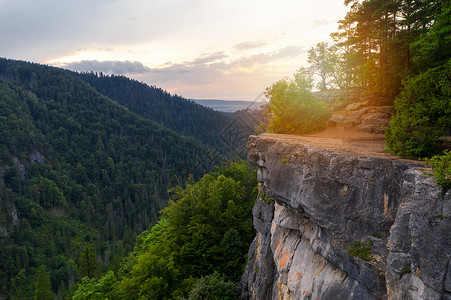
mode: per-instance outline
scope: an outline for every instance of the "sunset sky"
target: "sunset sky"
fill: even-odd
[[[290,75],[301,66],[307,66],[307,51],[318,42],[331,41],[329,34],[337,29],[337,20],[342,19],[347,9],[340,0],[298,0],[260,1],[228,0],[80,0],[76,1],[62,0],[0,0],[0,57],[37,62],[79,71],[93,71],[120,74],[160,87],[187,98],[209,99],[254,100],[267,86],[281,78]]]

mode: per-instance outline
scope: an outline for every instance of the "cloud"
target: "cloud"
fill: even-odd
[[[276,58],[279,59],[284,58],[295,57],[302,53],[306,52],[304,48],[297,46],[288,46],[281,49],[276,53],[272,55],[272,58]]]
[[[75,62],[64,65],[65,68],[78,71],[87,71],[102,72],[108,74],[114,74],[118,75],[127,74],[141,74],[151,72],[151,69],[145,66],[141,62],[133,61],[108,61],[88,60],[84,60],[79,62]]]
[[[169,65],[161,68],[153,69],[148,73],[147,78],[152,78],[152,81],[160,82],[179,81],[190,84],[208,84],[222,77],[225,65],[224,63],[220,62],[209,64],[191,64],[189,61],[188,63],[184,63]]]
[[[236,67],[243,67],[248,68],[257,65],[262,65],[270,63],[278,60],[296,57],[296,56],[307,51],[301,47],[295,46],[288,46],[273,52],[265,53],[261,53],[248,56],[244,56],[238,59],[230,64]]]
[[[138,61],[113,61],[85,60],[65,64],[64,68],[80,71],[89,71],[102,72],[108,74],[126,75],[150,84],[160,86],[174,92],[182,90],[192,95],[199,95],[207,91],[212,95],[216,95],[214,88],[218,89],[217,93],[224,93],[224,95],[231,95],[238,90],[242,91],[247,90],[250,95],[252,89],[261,89],[278,78],[291,74],[280,73],[274,74],[273,69],[274,64],[295,61],[298,56],[307,51],[303,48],[298,46],[289,46],[271,51],[265,51],[254,54],[241,54],[234,52],[235,46],[226,51],[206,52],[190,60],[173,63],[169,62],[156,67],[150,68]],[[221,84],[230,84],[231,90],[227,89],[227,93],[220,89]],[[249,86],[241,84],[246,81],[253,83]],[[254,74],[256,70],[259,75]]]
[[[182,82],[194,84],[208,84],[225,76],[231,76],[238,72],[247,72],[251,69],[257,66],[264,68],[274,62],[288,60],[297,57],[299,54],[307,52],[304,48],[296,46],[288,46],[275,51],[259,53],[250,55],[230,56],[224,52],[204,53],[199,57],[192,60],[173,64],[169,63],[154,69],[149,69],[147,77],[159,82],[164,82],[177,80]]]
[[[266,45],[268,43],[262,42],[251,41],[247,41],[235,45],[232,47],[234,50],[239,51],[253,50],[253,49],[262,47]]]
[[[218,52],[207,54],[202,54],[199,58],[195,59],[191,62],[189,62],[186,64],[194,65],[210,63],[220,60],[224,58],[227,58],[227,56],[224,52],[220,51],[222,52]]]

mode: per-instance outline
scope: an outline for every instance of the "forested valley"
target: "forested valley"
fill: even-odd
[[[203,180],[209,201],[219,201],[218,206],[226,216],[214,220],[222,223],[223,231],[215,230],[215,237],[204,246],[216,248],[226,233],[231,243],[241,243],[235,264],[242,264],[245,250],[251,237],[250,210],[251,175],[242,178],[225,168],[222,175],[212,167],[225,161],[223,153],[232,151],[224,145],[217,151],[212,140],[224,127],[225,122],[231,122],[229,117],[178,97],[174,97],[165,92],[122,77],[106,77],[89,74],[78,74],[57,68],[19,61],[0,59],[0,296],[6,299],[41,299],[55,295],[58,299],[71,298],[82,278],[98,278],[107,272],[131,272],[134,260],[149,247],[147,233],[140,235],[135,249],[136,239],[140,233],[149,229],[160,219],[160,210],[166,207],[171,197],[183,198],[208,171],[217,172]],[[146,99],[134,108],[133,103],[128,103],[130,110],[99,92],[80,78],[89,76],[111,85],[111,96],[120,99]],[[208,275],[223,250],[215,248],[212,252],[213,260],[209,261],[210,267],[192,274],[192,278]],[[205,142],[211,142],[208,147],[199,140],[199,130],[213,130]],[[199,225],[189,228],[182,222],[177,230],[182,230],[185,237]],[[168,223],[161,218],[159,228],[166,228],[172,224],[168,215]],[[224,189],[222,194],[207,189],[212,185]],[[121,81],[130,86],[121,92],[112,86],[122,86]],[[124,263],[122,259],[134,249],[133,255]],[[190,122],[183,118],[197,111]],[[244,168],[243,163],[234,165],[236,169]],[[170,193],[168,189],[176,186],[180,187]],[[142,116],[132,113],[133,109],[138,110]],[[241,172],[252,175],[252,169]],[[228,221],[235,222],[236,226],[227,225]],[[208,127],[199,125],[208,121]],[[231,276],[236,280],[236,270]],[[134,93],[140,96],[129,98]],[[238,221],[233,218],[248,218]],[[172,105],[176,111],[169,111]]]

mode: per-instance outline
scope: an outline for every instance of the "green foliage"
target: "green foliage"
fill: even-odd
[[[451,126],[451,59],[446,66],[430,69],[406,81],[403,92],[396,98],[395,103],[396,112],[393,116],[386,131],[386,140],[387,144],[396,154],[419,157],[427,157],[439,152],[441,146],[444,142],[443,136],[447,135]]]
[[[353,256],[357,256],[366,261],[370,261],[373,259],[371,255],[372,254],[371,249],[372,241],[369,241],[365,243],[361,241],[357,241],[353,243],[353,247],[349,249],[348,248],[348,253]]]
[[[275,200],[275,199],[271,197],[268,197],[265,190],[261,191],[258,195],[258,199],[261,201],[266,202],[264,203],[269,204],[276,201]]]
[[[46,270],[45,266],[41,266],[38,273],[36,283],[36,287],[34,297],[35,300],[52,300],[54,299],[54,295],[52,291],[50,281],[49,274]]]
[[[183,136],[152,121],[139,116],[101,94],[71,72],[56,68],[0,58],[0,225],[2,229],[0,248],[0,297],[27,299],[34,298],[35,280],[40,265],[44,265],[51,270],[50,276],[51,288],[58,297],[70,296],[74,283],[86,275],[96,277],[109,268],[116,270],[120,267],[122,258],[133,249],[136,236],[157,221],[159,211],[166,206],[169,199],[167,188],[183,183],[190,172],[198,180],[208,169],[208,164],[214,165],[223,160],[221,155],[190,137]],[[90,259],[80,259],[85,252],[87,244],[92,245]],[[175,114],[167,109],[156,113],[162,116]],[[186,107],[199,105],[184,101]],[[3,237],[3,227],[8,232]]]
[[[256,175],[257,173],[257,169],[251,166],[248,162],[241,159],[236,159],[234,160],[230,160],[217,167],[215,171],[211,173],[215,176],[221,175],[231,178],[239,183],[244,186],[246,193],[248,199],[255,199],[257,195],[258,190],[257,185],[257,179]]]
[[[117,280],[115,276],[113,271],[108,271],[98,282],[93,278],[84,277],[79,284],[77,289],[74,294],[72,298],[74,300],[82,300],[87,299],[94,300],[117,299]]]
[[[432,167],[432,175],[428,172],[424,173],[435,178],[437,183],[442,186],[446,189],[451,187],[451,150],[445,150],[442,155],[436,155],[430,158],[422,159]]]
[[[374,237],[379,239],[383,237],[382,236],[380,233],[375,233],[377,232],[370,234]]]
[[[337,51],[338,51],[337,47],[333,45],[331,46],[324,42],[322,42],[311,48],[308,52],[308,60],[307,60],[310,64],[310,69],[313,73],[321,78],[321,81],[317,84],[317,88],[322,91],[330,88],[334,84],[345,87],[342,81],[343,80],[339,80],[340,76],[338,71],[339,67],[339,60]]]
[[[409,274],[411,273],[411,269],[407,267],[403,268],[400,274],[400,278],[402,278],[404,275]]]
[[[451,39],[449,34],[451,27],[450,13],[451,5],[448,1],[439,1],[437,5],[437,13],[436,20],[430,28],[428,32],[424,32],[416,41],[412,42],[411,46],[414,56],[413,61],[415,69],[418,73],[404,82],[404,89],[395,101],[396,114],[394,115],[386,132],[387,145],[397,154],[419,157],[429,157],[442,151],[441,147],[445,141],[443,137],[450,134],[451,122]]]
[[[434,17],[434,23],[428,31],[421,35],[419,39],[413,42],[410,47],[412,49],[414,69],[422,71],[432,68],[444,65],[451,59],[451,38],[450,34],[451,30],[451,3],[448,1],[437,1],[436,5],[430,5],[437,10]]]
[[[47,178],[39,177],[35,177],[28,181],[29,191],[32,197],[35,202],[40,204],[44,209],[49,209],[53,207],[59,207],[64,208],[68,205],[62,191],[59,188],[55,182]]]
[[[231,300],[238,299],[236,292],[236,284],[231,281],[228,281],[217,272],[216,272],[211,275],[207,275],[202,277],[195,282],[189,294],[188,300]]]
[[[95,250],[93,245],[86,245],[84,250],[82,254],[79,259],[79,261],[80,273],[82,277],[86,277],[90,278],[95,277],[98,271],[99,264],[98,264],[96,255]]]
[[[284,79],[275,83],[270,87],[266,89],[266,95],[271,99],[268,106],[269,124],[267,130],[274,133],[301,134],[317,131],[325,128],[327,120],[329,119],[329,113],[324,103],[317,101],[315,97],[311,92],[312,84],[312,80],[309,74],[306,70],[302,69],[295,73],[293,80]]]
[[[251,212],[255,196],[256,174],[247,163],[240,161],[226,164],[196,182],[189,180],[185,188],[178,187],[171,190],[171,201],[162,213],[162,219],[149,231],[144,232],[139,236],[134,250],[125,260],[117,273],[116,298],[121,299],[166,299],[190,296],[199,299],[210,293],[210,299],[220,299],[216,297],[235,297],[234,290],[235,283],[239,281],[246,262],[246,253],[253,236]],[[84,279],[84,283],[80,287],[83,291],[77,291],[75,295],[81,295],[87,291],[96,291],[97,282]]]
[[[92,73],[81,73],[76,75],[88,83],[98,91],[126,107],[131,111],[141,116],[159,123],[166,127],[188,136],[192,136],[206,145],[210,145],[221,153],[226,157],[231,158],[236,156],[235,152],[231,149],[239,149],[243,140],[239,139],[234,139],[226,141],[220,136],[224,134],[224,130],[235,121],[235,117],[218,112],[176,95],[172,95],[160,88],[153,86],[149,86],[141,82],[121,76]],[[239,131],[245,136],[251,134],[246,126],[241,126],[241,122],[236,122],[232,124],[239,127]],[[242,119],[247,117],[244,113],[238,117]],[[240,153],[241,157],[246,157],[246,153]]]
[[[244,270],[243,258],[246,254],[245,249],[246,251],[248,243],[243,243],[242,237],[238,231],[234,228],[229,228],[225,233],[222,238],[220,242],[221,252],[221,261],[224,261],[217,270],[226,275],[230,279],[236,282],[240,280]]]
[[[282,159],[278,161],[281,163],[286,164],[291,162],[291,157],[287,155],[284,155]]]
[[[391,1],[365,0],[363,1],[345,1],[345,5],[350,5],[349,11],[344,19],[339,21],[339,31],[331,35],[339,47],[345,72],[353,85],[363,85],[367,91],[373,92],[380,96],[385,96],[388,100],[395,99],[396,114],[394,115],[386,132],[386,143],[394,153],[407,156],[424,157],[439,153],[442,149],[443,135],[450,135],[450,80],[451,38],[449,33],[451,29],[451,1],[432,0],[408,1],[395,0]]]
[[[372,0],[356,1],[346,0],[345,5],[351,6],[344,19],[339,21],[339,31],[331,35],[341,49],[343,65],[348,82],[354,85],[362,85],[369,91],[392,98],[398,94],[401,87],[402,79],[417,69],[417,62],[430,60],[425,54],[412,48],[416,41],[428,35],[428,31],[435,22],[441,10],[440,5],[450,1],[427,0],[413,1],[406,1],[396,0],[388,1]],[[445,43],[439,52],[449,53]],[[449,37],[445,30],[442,36]]]

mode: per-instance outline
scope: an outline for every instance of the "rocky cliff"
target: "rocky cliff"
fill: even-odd
[[[446,191],[422,172],[423,165],[386,154],[372,146],[370,140],[360,143],[328,138],[321,139],[264,134],[259,136],[251,136],[248,145],[248,158],[258,166],[259,196],[254,208],[254,224],[257,234],[249,250],[249,261],[241,283],[242,299],[451,299],[451,190]],[[368,146],[375,151],[362,151]]]

